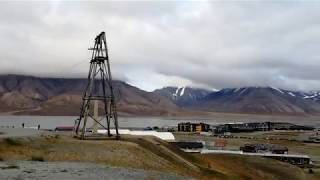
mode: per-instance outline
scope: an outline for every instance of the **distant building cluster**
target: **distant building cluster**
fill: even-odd
[[[259,143],[253,144],[245,144],[239,148],[240,151],[228,150],[224,150],[228,143],[226,138],[246,138],[248,137],[230,135],[231,133],[246,132],[262,131],[283,130],[315,130],[315,128],[313,127],[297,125],[291,123],[279,122],[259,122],[237,123],[229,123],[217,125],[211,125],[204,123],[183,122],[178,124],[178,126],[170,129],[170,130],[174,131],[203,135],[223,137],[211,142],[189,141],[171,142],[181,149],[186,152],[193,153],[216,153],[237,154],[251,156],[259,156],[278,160],[302,167],[309,165],[311,161],[310,157],[305,155],[300,155],[288,154],[288,147],[276,144]],[[313,136],[309,137],[308,141],[318,142],[319,140],[318,132],[314,132]],[[253,139],[256,137],[251,137],[249,138]]]
[[[222,134],[228,132],[234,133],[239,132],[248,132],[261,131],[282,130],[314,130],[314,127],[304,126],[281,122],[260,122],[238,123],[230,123],[218,125],[211,125],[204,123],[198,123],[184,122],[178,124],[178,129],[176,129],[180,132],[212,132],[215,134]]]
[[[297,125],[289,123],[277,122],[254,122],[250,123],[232,123],[224,124],[212,127],[212,131],[216,134],[221,134],[227,132],[235,132],[233,133],[240,132],[247,132],[262,131],[281,130],[314,130],[314,127],[305,126]]]

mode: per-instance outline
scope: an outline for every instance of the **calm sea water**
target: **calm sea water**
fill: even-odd
[[[233,120],[227,119],[229,120],[218,118],[217,119],[211,118],[173,118],[151,117],[119,117],[118,121],[120,128],[142,128],[150,126],[151,127],[156,126],[160,127],[167,126],[176,126],[180,122],[202,122],[214,125],[216,124],[220,124],[232,122],[254,122],[257,120],[248,118],[239,120],[235,119]],[[75,120],[79,117],[75,116],[0,116],[0,126],[10,126],[21,127],[23,122],[27,127],[34,127],[40,124],[41,128],[46,129],[53,129],[58,126],[74,126]],[[309,121],[303,120],[305,121],[301,121],[295,120],[297,121],[290,121],[293,123],[303,125],[309,125],[314,126],[320,128],[320,121],[314,121],[316,120]]]
[[[23,122],[26,127],[34,127],[40,124],[41,128],[48,129],[52,129],[58,126],[73,126],[78,116],[0,116],[0,126],[10,126],[21,127]],[[151,127],[156,126],[160,127],[167,126],[172,126],[176,125],[180,122],[185,122],[185,120],[180,120],[168,119],[156,117],[118,117],[119,127],[124,128],[142,128],[150,126]],[[192,120],[190,121],[199,122],[204,122],[200,120]],[[89,125],[92,124],[91,121],[88,121]]]

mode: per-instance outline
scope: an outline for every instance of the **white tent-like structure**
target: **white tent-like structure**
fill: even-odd
[[[175,141],[175,139],[172,133],[170,132],[166,132],[148,131],[132,131],[128,129],[120,129],[118,130],[119,134],[135,135],[142,136],[154,136],[160,139],[167,141]],[[107,130],[103,129],[99,129],[101,130],[97,130],[97,133],[103,134],[107,133]],[[115,134],[117,132],[113,129],[110,130],[111,134]]]

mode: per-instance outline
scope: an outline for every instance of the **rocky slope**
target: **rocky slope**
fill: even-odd
[[[78,115],[79,113],[82,100],[81,98],[86,85],[86,79],[75,79],[53,78],[41,78],[28,76],[12,75],[2,75],[0,78],[0,111],[3,112],[20,110],[19,114],[57,115]],[[143,115],[173,115],[179,111],[179,108],[167,98],[148,92],[139,89],[135,87],[120,81],[114,81],[113,84],[118,107],[118,110],[123,113]]]

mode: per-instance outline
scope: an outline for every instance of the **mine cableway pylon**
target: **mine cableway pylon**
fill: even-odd
[[[93,136],[97,135],[97,129],[101,129],[105,130],[107,137],[111,137],[115,136],[118,140],[119,136],[117,111],[114,92],[111,73],[110,68],[110,64],[107,45],[105,32],[101,32],[95,39],[94,47],[88,50],[92,50],[92,56],[90,61],[90,65],[88,77],[88,82],[83,95],[83,100],[80,115],[75,124],[75,131],[76,135],[82,139],[86,139]],[[93,113],[94,104],[96,105],[100,104],[104,110],[104,114],[99,120],[99,116]],[[113,123],[114,129],[112,133],[110,127],[112,121]],[[91,122],[93,124],[88,124]]]

